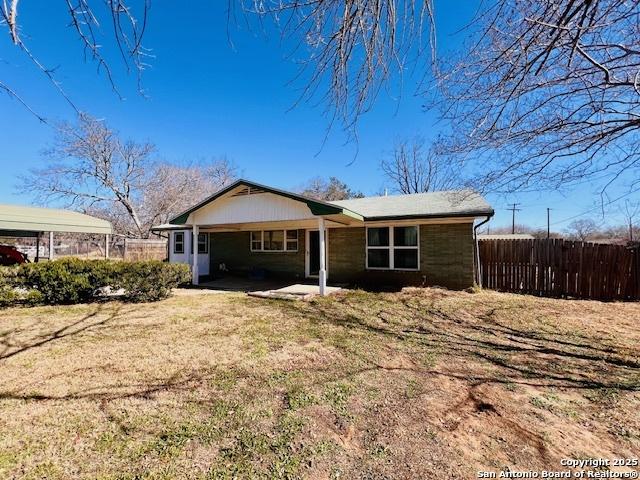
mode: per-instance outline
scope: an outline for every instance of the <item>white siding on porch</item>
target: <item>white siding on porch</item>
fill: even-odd
[[[190,215],[187,224],[192,224],[195,213],[197,216],[197,224],[202,226],[206,225],[247,223],[256,222],[269,222],[310,219],[315,218],[305,203],[270,193],[260,193],[248,195],[232,196],[218,199],[214,202],[203,207]]]
[[[174,231],[170,231],[169,242],[169,263],[183,263],[191,265],[191,256],[190,252],[192,233],[190,230],[183,231],[182,229],[177,232],[184,232],[185,244],[184,253],[180,254],[174,253]],[[209,253],[204,254],[198,254],[198,265],[199,275],[202,276],[209,275]],[[197,248],[196,244],[195,248]]]

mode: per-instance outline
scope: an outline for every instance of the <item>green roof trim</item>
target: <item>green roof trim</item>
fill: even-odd
[[[245,186],[288,198],[300,202],[305,203],[314,215],[325,216],[323,215],[343,214],[359,220],[363,220],[362,216],[348,209],[325,202],[309,198],[301,195],[286,191],[277,189],[250,181],[241,179],[236,181],[180,214],[169,221],[170,224],[182,225],[186,223],[190,214],[214,201],[239,186]]]

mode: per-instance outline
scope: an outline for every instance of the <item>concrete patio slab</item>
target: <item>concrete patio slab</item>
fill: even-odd
[[[293,284],[281,288],[269,290],[248,292],[248,295],[263,298],[272,298],[298,300],[307,300],[320,294],[318,285],[300,284]],[[331,287],[327,286],[325,291],[328,295],[343,290],[339,287]]]

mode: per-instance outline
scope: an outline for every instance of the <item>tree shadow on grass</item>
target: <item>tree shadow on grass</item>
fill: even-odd
[[[302,307],[286,306],[307,317],[309,321],[319,324],[330,324],[372,335],[379,339],[389,338],[411,349],[425,352],[434,351],[442,355],[441,368],[403,367],[386,367],[378,361],[376,352],[360,352],[363,361],[374,369],[412,370],[417,373],[447,376],[475,383],[508,383],[586,389],[611,388],[630,391],[640,391],[640,351],[626,346],[606,345],[598,338],[586,338],[579,342],[561,334],[521,329],[498,322],[494,317],[496,307],[485,306],[482,311],[469,318],[469,313],[445,311],[435,303],[417,302],[412,297],[394,296],[372,304],[361,298],[347,296]],[[471,364],[482,368],[469,369],[468,360],[476,360]]]
[[[116,308],[111,308],[109,313],[104,312],[104,305],[98,304],[95,310],[70,323],[65,324],[60,327],[53,330],[32,336],[29,340],[22,342],[16,342],[12,341],[12,337],[28,334],[26,330],[17,328],[3,332],[0,336],[0,361],[8,359],[25,352],[30,351],[54,342],[105,326],[117,319],[121,318],[126,312],[122,311],[123,305],[117,304]],[[106,316],[102,317],[103,312]]]

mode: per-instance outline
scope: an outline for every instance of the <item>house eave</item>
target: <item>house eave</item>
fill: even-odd
[[[476,218],[490,216],[494,216],[494,210],[490,210],[488,211],[481,211],[461,212],[437,214],[418,214],[402,215],[376,216],[364,217],[364,221],[368,223],[373,222],[385,222],[409,220],[418,220],[423,219],[427,220],[457,218],[468,218],[472,220]]]

